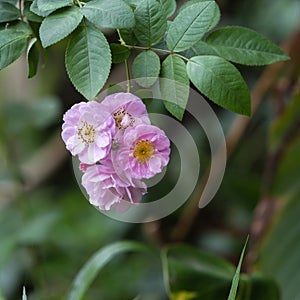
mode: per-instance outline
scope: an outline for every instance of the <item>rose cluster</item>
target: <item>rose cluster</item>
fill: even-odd
[[[117,93],[108,96],[100,103],[95,101],[83,102],[74,105],[65,114],[63,118],[64,122],[62,128],[62,138],[71,154],[78,157],[80,161],[80,168],[84,173],[82,177],[82,184],[89,196],[89,201],[101,210],[109,210],[114,208],[120,211],[125,210],[130,204],[139,203],[147,190],[146,184],[141,179],[150,178],[159,173],[169,163],[170,141],[162,130],[151,124],[145,105],[139,98],[130,93]]]

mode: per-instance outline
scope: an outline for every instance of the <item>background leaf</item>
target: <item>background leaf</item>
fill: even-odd
[[[31,78],[35,76],[36,75],[39,61],[39,51],[36,44],[37,40],[37,38],[32,38],[29,43],[28,45],[26,59],[27,57],[27,64],[28,70],[27,74],[28,78]]]
[[[299,212],[300,207],[299,196],[300,194],[299,189],[293,193],[286,193],[283,210],[276,215],[266,237],[260,246],[260,254],[256,266],[261,270],[270,276],[273,276],[279,285],[282,295],[281,299],[284,300],[297,299],[300,297],[299,284],[300,276],[298,271],[300,263],[299,255],[300,247],[299,239],[298,238],[300,233]],[[298,140],[298,151],[300,149]],[[297,178],[299,183],[299,172]],[[290,173],[286,175],[290,178]]]
[[[3,22],[7,22],[15,20],[19,18],[20,17],[20,13],[19,9],[15,8],[17,7],[9,3],[4,2],[0,2],[0,23]]]
[[[19,132],[23,133],[30,128],[35,128],[39,130],[45,129],[48,125],[55,124],[55,121],[61,110],[61,104],[60,100],[56,97],[52,96],[45,96],[41,97],[33,102],[27,105],[22,102],[12,102],[6,107],[2,110],[3,114],[0,118],[4,118],[4,116],[10,116],[5,118],[6,126],[14,133]]]
[[[254,273],[247,275],[241,273],[236,298],[231,298],[238,300],[238,299],[247,300],[280,300],[281,296],[279,288],[277,284],[273,278],[264,274],[254,272]]]
[[[150,252],[150,249],[140,243],[123,241],[121,242],[117,242],[113,244],[107,246],[101,249],[94,254],[85,264],[77,275],[73,282],[70,292],[66,300],[77,300],[82,299],[89,286],[95,278],[101,269],[111,260],[117,255],[125,252],[134,251]]]
[[[151,50],[147,50],[142,52],[134,59],[132,66],[132,69],[133,75],[137,83],[141,86],[147,88],[153,85],[157,79],[160,71],[160,60],[157,54],[155,53]]]
[[[164,104],[167,110],[178,119],[182,120],[186,105],[188,100],[189,94],[189,79],[186,70],[186,66],[183,60],[177,56],[173,55],[169,55],[164,61],[162,65],[161,72],[161,77],[164,78],[171,79],[166,81],[161,79],[160,85],[162,98],[164,100]]]
[[[289,104],[278,119],[275,120],[272,124],[269,137],[269,150],[272,151],[276,150],[280,145],[285,136],[291,136],[291,128],[296,128],[299,121],[300,111],[300,93],[298,93],[290,100]],[[278,181],[277,184],[281,184]],[[280,179],[283,180],[283,178]]]
[[[169,49],[178,52],[185,50],[191,47],[204,36],[204,34],[215,26],[218,22],[220,17],[220,13],[217,4],[213,1],[206,1],[193,4],[180,11],[179,13],[171,24],[167,36],[167,44]]]
[[[118,63],[124,62],[130,55],[130,50],[126,47],[122,45],[114,43],[111,43],[110,46],[112,57],[112,62],[117,64]]]
[[[228,27],[220,28],[213,32],[207,37],[206,42],[222,57],[233,62],[248,65],[264,65],[273,63],[278,61],[287,60],[289,57],[281,51],[279,47],[274,44],[269,40],[258,33],[247,28],[235,26]]]
[[[81,21],[83,17],[81,13],[79,8],[75,6],[68,8],[64,8],[46,17],[43,21],[40,27],[39,32],[42,44],[44,48],[45,48],[61,40],[67,36],[73,31],[74,31]]]
[[[300,176],[299,172],[300,164],[299,156],[300,148],[299,123],[300,115],[300,94],[298,91],[291,99],[285,107],[283,111],[271,125],[269,144],[270,158],[274,166],[270,175],[270,184],[268,192],[268,197],[262,199],[265,211],[270,211],[268,226],[266,226],[257,249],[258,256],[254,267],[274,278],[280,287],[282,300],[296,299],[300,299],[300,292],[299,287],[300,275],[298,271],[300,264],[300,259],[299,255],[300,247],[300,243],[299,239],[300,231],[299,213],[300,207]]]
[[[164,248],[162,253],[163,267],[165,282],[166,287],[172,299],[179,299],[178,296],[182,292],[195,294],[192,299],[204,299],[208,300],[221,299],[226,299],[230,286],[231,279],[234,273],[234,269],[232,265],[221,259],[216,256],[206,253],[185,245],[177,245]]]
[[[165,247],[162,252],[162,257],[165,285],[169,295],[170,299],[175,300],[187,299],[200,300],[206,300],[227,299],[230,289],[231,282],[234,275],[234,268],[231,264],[220,258],[210,253],[199,250],[186,245],[174,245],[169,247]],[[239,288],[236,297],[231,296],[230,300],[234,299],[251,300],[267,300],[265,299],[279,300],[280,296],[278,288],[275,282],[270,277],[256,273],[251,274],[241,274],[240,279]],[[236,276],[234,282],[238,281]]]
[[[250,94],[247,86],[238,70],[233,65],[221,58],[216,56],[197,56],[192,58],[187,64],[187,72],[190,79],[197,88],[205,95],[214,102],[225,108],[240,114],[249,115],[251,114]]]
[[[163,9],[161,5],[158,1],[154,0],[144,0],[137,6],[134,12],[136,23],[134,30],[135,35],[138,41],[145,46],[149,46],[157,44],[163,37],[165,33],[167,26],[167,21]]]
[[[66,68],[69,76],[76,89],[89,100],[93,99],[104,85],[109,75],[111,64],[111,55],[109,46],[105,37],[99,29],[89,24],[83,23],[72,35],[72,36],[67,47],[66,56]]]
[[[94,1],[87,2],[85,6],[81,9],[83,14],[88,20],[97,26],[112,28],[130,28],[134,26],[135,22],[133,13],[131,9],[124,1],[120,0],[92,0]]]
[[[71,5],[73,1],[71,0],[54,0],[50,1],[46,0],[35,0],[37,1],[37,5],[38,9],[42,12],[46,12],[51,10],[55,10],[63,7]]]

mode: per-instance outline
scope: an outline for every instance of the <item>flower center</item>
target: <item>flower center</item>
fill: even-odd
[[[134,124],[134,119],[131,114],[128,113],[124,107],[121,107],[120,109],[116,111],[113,115],[116,125],[118,129],[125,129],[130,126],[133,126]]]
[[[146,139],[147,140],[143,140],[137,141],[133,150],[133,157],[139,160],[140,163],[144,163],[154,156],[155,150],[154,144],[150,141]]]
[[[95,130],[93,126],[94,125],[89,124],[85,121],[84,120],[82,127],[78,128],[78,135],[85,144],[89,144],[94,142],[95,140]]]

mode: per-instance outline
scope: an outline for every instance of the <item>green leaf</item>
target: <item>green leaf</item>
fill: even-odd
[[[116,64],[119,63],[124,62],[130,55],[130,50],[126,47],[122,45],[113,43],[109,45],[111,46],[110,47],[112,55],[112,62]]]
[[[159,2],[160,2],[166,18],[167,18],[173,15],[176,9],[176,1],[174,0],[159,0]]]
[[[38,9],[42,12],[46,12],[51,10],[55,11],[54,10],[71,5],[74,2],[71,0],[50,0],[52,1],[46,0],[37,0],[37,5]]]
[[[135,24],[134,17],[133,13],[131,9],[124,1],[120,0],[94,0],[87,3],[81,10],[85,17],[91,22],[97,26],[111,28],[132,28]]]
[[[119,30],[119,33],[123,41],[128,45],[135,45],[137,44],[137,40],[134,34],[133,29],[128,28],[124,28]]]
[[[142,52],[134,59],[132,66],[132,69],[133,75],[137,83],[141,86],[147,88],[153,85],[156,81],[158,77],[160,70],[160,60],[157,54],[155,53],[151,50],[147,50]]]
[[[110,83],[108,86],[107,91],[106,89],[106,94],[107,96],[113,94],[122,92],[124,93],[127,91],[124,88],[119,85],[114,83]]]
[[[13,5],[16,5],[17,1],[18,0],[0,0],[0,2],[4,2],[9,3]]]
[[[35,14],[41,17],[45,17],[49,15],[56,10],[41,11],[41,9],[40,11],[37,5],[37,0],[34,0],[31,5],[30,7],[30,11]]]
[[[15,8],[17,7],[9,3],[4,2],[0,2],[0,23],[3,22],[7,22],[16,20],[20,17],[20,13],[19,9]]]
[[[212,1],[216,1],[214,0],[190,0],[186,2],[179,8],[179,12],[186,8],[187,7],[192,5],[196,3],[203,2]]]
[[[180,12],[171,24],[167,36],[167,44],[170,50],[178,52],[185,50],[191,47],[203,37],[205,33],[214,27],[218,23],[220,16],[218,5],[213,1],[206,1],[200,2],[188,6]]]
[[[48,16],[49,15],[54,11],[55,11],[55,9],[51,9],[46,11],[43,10],[43,11],[39,9],[37,2],[39,0],[34,0],[31,5],[30,7],[30,11],[34,13],[39,16],[44,17]]]
[[[250,94],[247,86],[238,70],[231,64],[222,58],[215,56],[198,56],[191,58],[187,65],[187,72],[190,79],[199,90],[201,92],[211,100],[217,104],[225,108],[240,114],[249,115],[251,114]]]
[[[234,300],[236,299],[236,295],[240,278],[240,272],[242,263],[244,256],[244,255],[246,248],[248,242],[249,236],[248,236],[244,245],[242,252],[240,256],[239,262],[234,276],[233,278],[231,287],[230,292],[228,298],[228,300]]]
[[[154,0],[144,0],[137,6],[134,12],[136,23],[134,30],[135,35],[138,41],[142,44],[146,46],[151,46],[157,44],[164,36],[167,26],[167,21],[163,9],[161,5],[158,1]]]
[[[32,38],[29,42],[27,50],[27,56],[26,54],[28,71],[27,73],[28,78],[31,78],[35,76],[36,75],[39,61],[39,53],[38,49],[36,45],[37,38]]]
[[[207,37],[206,42],[222,57],[233,62],[248,65],[265,65],[280,61],[289,59],[289,56],[285,54],[282,50],[265,37],[254,31],[247,28],[235,26],[228,27],[220,28],[213,32]]]
[[[27,46],[30,35],[28,32],[20,31],[16,29],[9,29],[5,30],[1,30],[0,33],[0,70],[12,63],[14,61],[21,56],[21,55],[25,50]]]
[[[43,21],[40,27],[39,32],[42,45],[45,48],[61,40],[67,36],[76,29],[76,28],[80,23],[83,17],[81,13],[79,8],[75,6],[68,8],[64,8],[46,17]]]
[[[136,7],[142,0],[124,0],[125,4],[126,3],[131,7],[135,9]]]
[[[211,46],[206,43],[202,41],[198,41],[198,42],[188,49],[183,52],[182,51],[182,55],[188,58],[201,55],[209,55],[218,56],[217,52]]]
[[[140,89],[135,91],[134,90],[134,94],[138,97],[143,100],[147,99],[151,99],[152,101],[153,97],[153,91],[150,89]]]
[[[133,251],[144,252],[153,252],[149,248],[142,244],[135,242],[123,241],[121,242],[117,242],[113,244],[107,246],[101,249],[94,254],[85,264],[77,275],[72,284],[71,290],[67,297],[67,300],[78,300],[83,299],[84,295],[94,279],[104,266],[116,256],[120,254]]]
[[[105,83],[110,72],[111,62],[111,55],[109,46],[105,37],[100,30],[90,24],[83,23],[72,35],[66,50],[66,68],[69,76],[76,89],[89,100],[93,100]]]
[[[13,30],[19,32],[25,33],[29,35],[33,35],[31,34],[33,33],[31,27],[26,23],[22,21],[18,21],[20,22],[14,22],[14,23],[9,25],[8,29],[11,30]]]
[[[32,22],[41,23],[43,19],[42,17],[36,14],[30,10],[32,3],[33,2],[25,2],[24,5],[23,13],[24,17],[26,17],[27,20]]]
[[[164,104],[167,110],[178,119],[182,120],[188,99],[189,95],[189,79],[186,70],[186,66],[183,60],[177,56],[173,55],[169,55],[164,61],[162,65],[161,72],[161,77],[169,79],[170,80],[161,80],[160,84],[161,92],[162,99],[164,100]]]

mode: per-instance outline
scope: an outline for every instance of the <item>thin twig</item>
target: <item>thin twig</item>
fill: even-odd
[[[129,67],[128,60],[127,58],[125,61],[125,66],[127,81],[127,92],[129,93],[131,90],[131,79]]]

